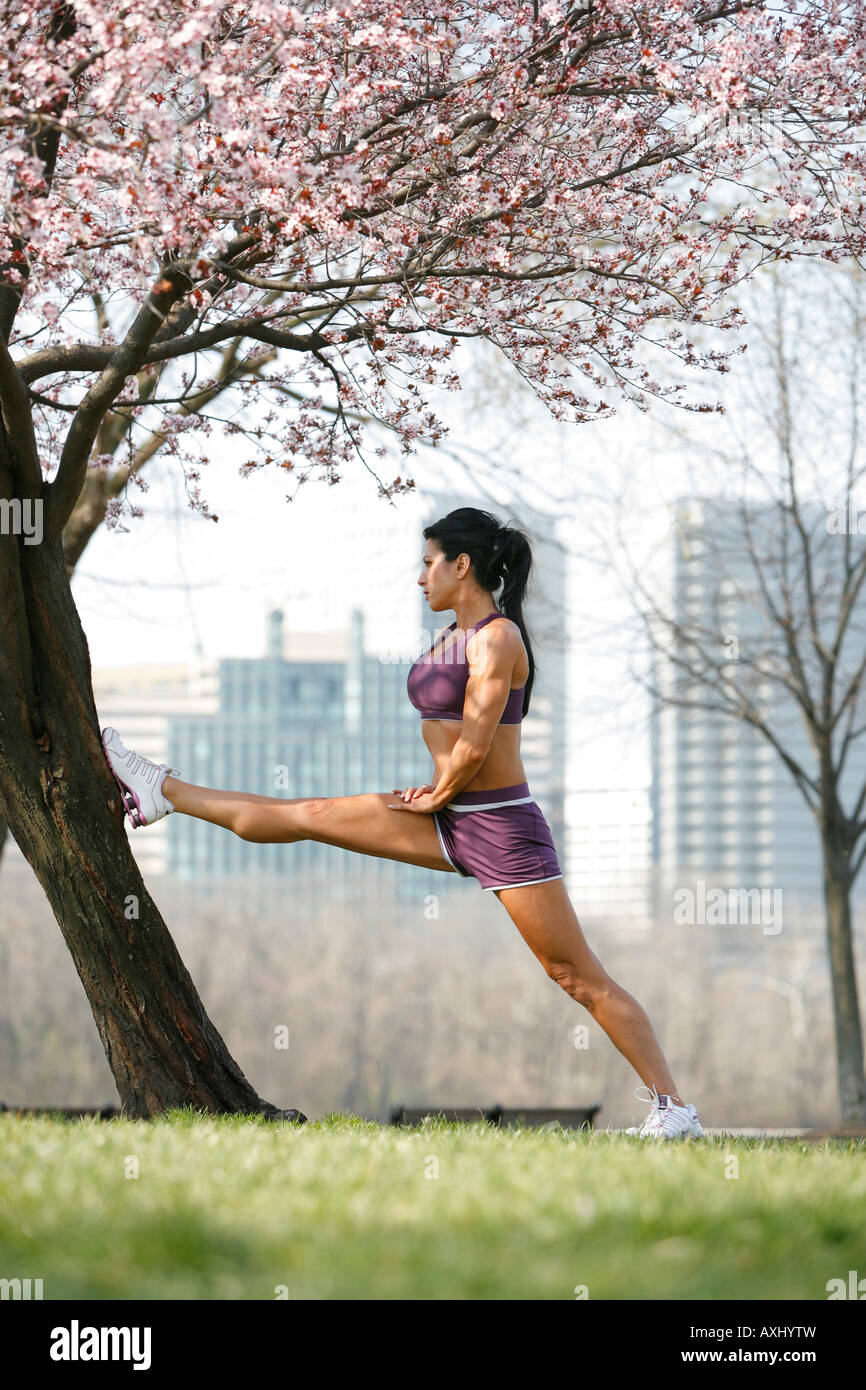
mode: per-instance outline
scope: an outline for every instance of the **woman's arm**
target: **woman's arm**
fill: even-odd
[[[427,812],[441,809],[474,777],[485,760],[509,696],[514,669],[522,650],[522,640],[519,633],[508,624],[498,624],[493,633],[489,626],[476,646],[474,659],[467,654],[469,669],[464,701],[461,732],[452,750],[448,764],[433,791],[413,798],[406,808]]]

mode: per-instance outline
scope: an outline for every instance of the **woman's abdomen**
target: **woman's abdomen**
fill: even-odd
[[[520,725],[501,725],[496,731],[484,762],[463,790],[508,787],[527,780],[520,756]],[[422,734],[434,764],[435,776],[434,781],[439,779],[447,769],[453,748],[459,739],[462,726],[458,721],[422,721]]]

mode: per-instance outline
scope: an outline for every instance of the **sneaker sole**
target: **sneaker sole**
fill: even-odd
[[[150,824],[143,815],[139,801],[135,793],[121,781],[112,764],[104,738],[101,733],[100,738],[109,767],[119,789],[124,810],[134,829]]]
[[[675,1144],[680,1144],[688,1138],[703,1138],[703,1134],[638,1134],[638,1138],[652,1138],[660,1143]]]
[[[641,1134],[639,1128],[633,1127],[622,1131],[626,1134],[647,1139],[660,1139],[678,1141],[693,1138],[704,1138],[705,1134],[702,1128],[689,1131],[685,1131],[675,1135],[654,1133],[650,1134]]]

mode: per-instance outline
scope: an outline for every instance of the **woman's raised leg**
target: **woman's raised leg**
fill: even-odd
[[[395,792],[372,792],[352,796],[285,799],[203,787],[166,775],[161,790],[177,811],[227,828],[245,840],[258,843],[281,843],[308,839],[367,854],[443,871],[456,872],[442,854],[432,815],[388,809],[399,797]]]

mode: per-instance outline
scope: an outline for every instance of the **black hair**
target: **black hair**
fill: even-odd
[[[469,555],[472,572],[481,587],[493,593],[502,585],[502,591],[496,605],[520,630],[528,655],[529,673],[524,691],[523,714],[528,712],[535,671],[535,662],[522,610],[523,601],[533,566],[532,553],[528,537],[518,528],[503,524],[491,513],[472,507],[460,507],[423,529],[424,539],[436,539],[448,562],[454,561],[461,552]]]

